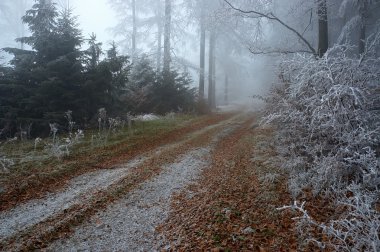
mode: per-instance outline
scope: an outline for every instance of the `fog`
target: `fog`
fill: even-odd
[[[278,82],[278,63],[281,57],[297,52],[315,53],[317,49],[318,19],[313,10],[314,2],[297,0],[285,1],[276,0],[260,1],[247,0],[243,1],[233,0],[227,2],[222,0],[205,1],[193,0],[189,1],[179,0],[171,0],[171,28],[170,41],[171,67],[180,70],[189,71],[194,81],[192,85],[198,88],[200,69],[199,61],[200,49],[200,16],[204,14],[204,21],[206,33],[206,41],[205,63],[206,76],[205,94],[207,95],[207,87],[209,63],[209,43],[211,34],[216,32],[215,55],[215,87],[218,104],[223,104],[223,98],[225,94],[225,80],[228,79],[228,95],[230,102],[248,101],[254,95],[262,95],[268,92],[271,86]],[[92,33],[96,34],[98,42],[102,43],[103,52],[109,48],[112,41],[117,43],[118,51],[129,56],[138,56],[147,55],[153,63],[158,62],[164,63],[160,57],[164,48],[164,31],[159,29],[157,24],[163,24],[165,10],[164,1],[152,0],[136,0],[135,17],[132,10],[133,0],[120,1],[116,0],[57,0],[55,3],[59,10],[69,7],[77,18],[78,25],[84,39],[88,39]],[[28,31],[27,27],[21,25],[21,17],[33,4],[33,0],[18,0],[13,2],[9,0],[0,7],[1,11],[0,24],[4,31],[4,35],[0,40],[0,47],[21,47],[15,42],[15,38],[27,35]],[[339,33],[344,25],[344,21],[354,15],[351,7],[343,6],[343,2],[338,0],[329,0],[329,21],[335,24],[329,30],[331,34],[329,38],[330,46],[338,41]],[[253,10],[271,13],[280,19],[271,19],[255,14],[244,14],[244,10]],[[3,54],[3,63],[10,59],[10,55]],[[158,54],[158,42],[162,44]],[[86,48],[88,43],[83,43],[81,47]],[[337,16],[334,12],[344,13]],[[156,41],[159,35],[160,41]]]
[[[109,29],[116,25],[117,21],[116,16],[114,12],[110,7],[106,0],[70,0],[70,5],[74,12],[74,14],[78,16],[78,22],[80,25],[80,27],[83,31],[83,35],[87,36],[93,32],[97,35],[97,39],[106,45],[114,40],[111,33]]]
[[[83,37],[89,37],[89,34],[94,33],[97,35],[97,39],[103,43],[106,44],[113,40],[110,28],[116,25],[117,21],[115,13],[111,8],[107,1],[108,0],[57,0],[56,4],[59,10],[66,9],[68,5],[72,10],[74,15],[77,16],[77,20],[79,27],[83,32]],[[24,7],[16,12],[15,11],[5,10],[7,12],[12,15],[13,22],[13,28],[3,21],[3,26],[6,26],[7,36],[2,38],[0,48],[18,45],[15,42],[16,37],[22,35],[17,32],[17,25],[21,25],[22,21],[21,20],[23,15],[25,15],[25,11],[31,8],[34,2],[31,0],[23,0]],[[1,17],[5,18],[5,13],[1,13]],[[18,24],[15,23],[17,19]]]
[[[229,51],[229,55],[223,55],[222,51],[217,48],[216,85],[216,96],[222,105],[225,91],[226,60],[232,60],[226,68],[235,69],[228,73],[229,77],[229,101],[234,102],[250,101],[250,96],[257,94],[264,94],[275,81],[275,74],[273,68],[275,59],[271,57],[254,56],[248,50],[247,43],[241,41],[234,44],[234,49]],[[131,49],[130,36],[132,23],[128,21],[128,17],[121,17],[122,14],[131,15],[128,5],[121,5],[124,10],[118,10],[110,3],[118,1],[98,0],[56,0],[57,7],[61,10],[69,6],[75,16],[85,39],[89,38],[91,33],[95,33],[98,41],[103,43],[103,50],[107,49],[112,41],[116,41],[119,51],[130,55]],[[181,70],[185,69],[190,72],[194,81],[192,86],[197,87],[199,78],[199,30],[198,24],[188,18],[188,10],[185,10],[186,2],[174,1],[173,10],[176,16],[173,15],[172,51],[173,67]],[[21,26],[21,18],[27,10],[31,8],[33,1],[29,0],[23,0],[23,10],[12,11],[13,19],[18,20],[18,24],[13,23],[13,27],[9,27],[9,23],[4,23],[7,31],[5,36],[0,40],[0,47],[19,47],[20,45],[15,42],[15,38],[29,34],[24,24],[24,32],[17,31],[16,27]],[[142,32],[137,37],[137,49],[140,54],[147,54],[154,58],[155,52],[153,48],[157,30],[152,23],[141,28]],[[136,10],[142,19],[152,14],[146,10],[146,6],[140,6],[142,11]],[[10,55],[2,54],[5,62],[10,59]],[[125,29],[120,31],[120,22],[125,22]],[[206,50],[206,70],[208,67],[208,54]],[[177,62],[182,61],[186,59],[186,65]],[[207,96],[207,77],[205,92]],[[217,8],[222,8],[218,5],[214,13],[218,12]],[[86,42],[81,46],[86,48]]]

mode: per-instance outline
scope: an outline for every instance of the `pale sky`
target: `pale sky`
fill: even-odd
[[[107,49],[108,43],[112,41],[112,35],[107,29],[116,25],[117,21],[115,17],[115,13],[107,3],[107,0],[70,0],[70,4],[74,10],[74,14],[78,16],[78,23],[80,24],[80,28],[83,32],[83,37],[88,38],[93,31],[97,36],[97,38]]]

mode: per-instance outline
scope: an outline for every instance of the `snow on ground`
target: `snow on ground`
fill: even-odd
[[[152,114],[146,114],[142,115],[139,115],[134,118],[135,120],[140,121],[150,121],[159,120],[160,118],[159,116]]]

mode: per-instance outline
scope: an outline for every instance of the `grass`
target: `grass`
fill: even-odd
[[[0,200],[1,204],[0,211],[10,207],[5,201],[14,201],[11,205],[18,201],[10,198],[18,197],[20,200],[38,197],[39,194],[52,190],[61,186],[69,179],[89,171],[98,169],[111,168],[124,160],[143,152],[163,143],[169,138],[172,131],[178,130],[204,121],[205,117],[198,117],[187,115],[182,115],[174,118],[151,121],[136,121],[131,130],[126,127],[110,133],[106,132],[99,133],[98,130],[86,130],[84,138],[70,149],[70,155],[59,158],[50,155],[44,146],[52,142],[51,138],[42,139],[42,141],[35,150],[34,140],[18,141],[1,145],[1,152],[8,158],[12,159],[15,163],[9,170],[11,172],[1,174],[0,179]],[[58,135],[62,139],[67,135]],[[38,189],[39,186],[46,189]],[[18,180],[18,184],[13,182]]]

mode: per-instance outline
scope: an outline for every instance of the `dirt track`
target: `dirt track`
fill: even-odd
[[[2,224],[0,228],[1,249],[5,251],[14,250],[29,250],[39,248],[44,248],[50,251],[74,251],[78,250],[101,251],[118,251],[122,250],[131,251],[149,251],[164,245],[168,243],[156,231],[156,227],[164,223],[170,211],[171,197],[174,193],[182,190],[190,183],[198,179],[199,175],[210,165],[212,152],[217,145],[236,130],[247,130],[254,116],[240,114],[231,118],[186,134],[180,141],[171,142],[141,154],[110,170],[101,170],[84,174],[71,180],[64,189],[47,195],[41,199],[31,200],[11,209],[0,213],[0,220]]]

